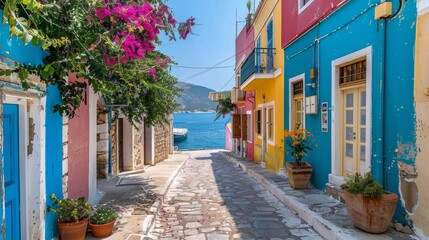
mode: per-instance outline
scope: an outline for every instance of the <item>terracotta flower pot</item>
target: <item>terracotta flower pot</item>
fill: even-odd
[[[77,222],[65,223],[60,222],[57,219],[57,223],[61,239],[62,240],[84,240],[86,235],[87,229],[88,227],[89,217]]]
[[[98,238],[102,238],[110,236],[112,233],[115,220],[112,221],[112,222],[105,224],[89,224],[91,228],[93,236]]]
[[[295,162],[289,162],[285,165],[287,165],[287,173],[291,187],[295,189],[304,189],[308,188],[308,186],[312,173],[312,166],[309,164],[305,162],[300,162],[302,163],[298,166]]]
[[[356,227],[370,233],[381,233],[386,232],[390,224],[398,201],[398,197],[395,193],[389,192],[385,192],[380,198],[374,197],[366,197],[361,194],[354,194],[344,190],[344,198],[346,203],[346,207],[349,215]]]

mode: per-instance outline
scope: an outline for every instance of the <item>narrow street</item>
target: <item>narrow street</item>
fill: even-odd
[[[212,240],[231,239],[321,239],[314,229],[301,220],[297,215],[287,208],[251,177],[244,173],[237,167],[226,160],[216,151],[199,151],[193,153],[172,183],[167,193],[152,230],[149,236],[155,239],[208,239]]]

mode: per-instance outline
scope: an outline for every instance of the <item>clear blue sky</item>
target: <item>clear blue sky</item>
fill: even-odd
[[[230,57],[230,59],[217,66],[232,66],[227,68],[219,68],[208,71],[208,72],[192,78],[188,78],[195,74],[201,73],[205,69],[197,69],[173,67],[172,74],[182,81],[211,88],[217,91],[224,90],[229,90],[235,85],[235,79],[230,80],[234,74],[235,57],[232,57],[235,53],[236,21],[236,9],[238,14],[238,20],[243,21],[247,15],[246,0],[170,0],[166,2],[173,11],[175,17],[178,22],[182,22],[191,17],[195,17],[196,26],[192,30],[197,35],[191,35],[185,40],[170,41],[164,38],[162,46],[158,48],[164,53],[172,57],[174,61],[178,63],[178,66],[193,67],[212,67],[222,61]],[[241,22],[237,25],[239,33],[245,23]]]

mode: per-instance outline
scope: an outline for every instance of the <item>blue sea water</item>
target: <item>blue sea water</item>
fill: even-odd
[[[178,146],[180,150],[213,149],[221,149],[225,148],[225,125],[229,122],[230,118],[228,115],[224,118],[221,118],[214,122],[215,113],[177,113],[173,115],[175,128],[188,128],[188,134],[186,139],[180,142],[175,142],[173,146]]]

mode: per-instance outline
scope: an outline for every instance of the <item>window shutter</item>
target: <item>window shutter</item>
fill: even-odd
[[[242,122],[241,124],[242,128],[241,129],[242,133],[242,137],[243,139],[241,140],[247,140],[247,126],[248,128],[247,123],[247,114],[243,114],[242,117]]]
[[[232,115],[233,119],[233,138],[239,138],[241,137],[240,128],[240,114],[234,114]]]

